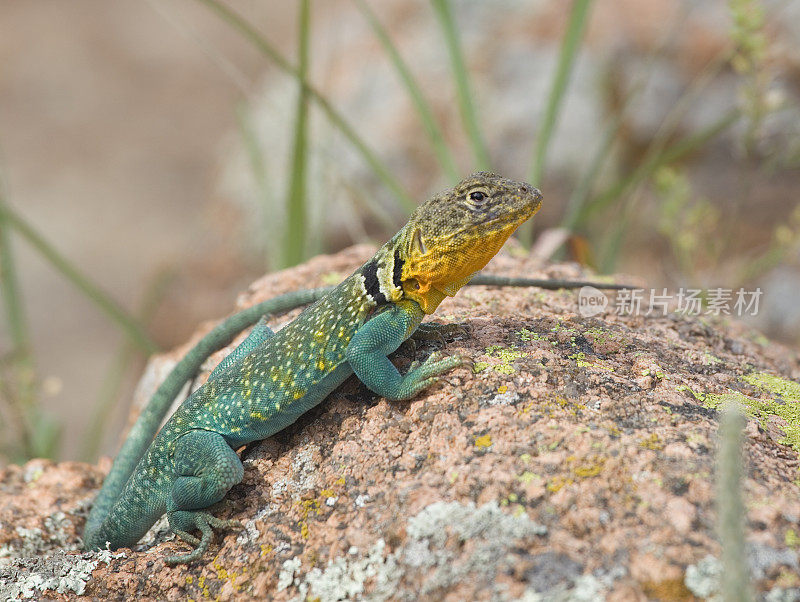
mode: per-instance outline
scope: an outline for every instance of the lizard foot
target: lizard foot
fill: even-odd
[[[420,363],[416,361],[412,363],[409,371],[403,378],[399,399],[409,399],[421,391],[438,382],[439,380],[438,376],[462,364],[464,360],[459,356],[444,357],[438,352],[434,352],[424,362]]]
[[[169,513],[168,517],[171,530],[186,542],[195,547],[190,553],[183,555],[175,555],[165,558],[165,563],[169,565],[193,562],[202,556],[206,551],[213,537],[213,528],[244,528],[239,521],[219,519],[207,512],[178,510]],[[198,529],[202,534],[199,539],[187,532],[191,529]]]

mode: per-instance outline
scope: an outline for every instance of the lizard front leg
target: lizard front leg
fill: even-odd
[[[206,551],[213,536],[213,529],[240,525],[237,521],[219,520],[204,509],[221,500],[232,486],[239,483],[243,476],[243,467],[236,453],[219,433],[202,430],[192,430],[180,437],[176,442],[174,456],[176,477],[173,484],[171,498],[166,506],[171,531],[195,547],[189,554],[166,557],[167,564],[188,563],[197,559]],[[188,533],[196,529],[202,533],[199,539]]]
[[[391,353],[417,329],[424,315],[418,304],[411,301],[401,301],[370,320],[355,333],[347,348],[346,357],[356,376],[372,391],[391,400],[402,400],[411,398],[424,389],[438,381],[437,376],[461,364],[463,360],[459,357],[441,358],[440,354],[434,353],[422,364],[414,367],[405,375],[401,375],[387,357]]]

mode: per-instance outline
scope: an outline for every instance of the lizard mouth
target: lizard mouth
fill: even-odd
[[[540,207],[540,203],[531,207],[519,208],[500,215],[495,215],[480,224],[480,228],[488,230],[487,234],[493,234],[499,231],[505,231],[509,230],[512,232],[523,223],[532,217]]]
[[[513,232],[516,228],[529,219],[540,209],[542,200],[542,194],[536,189],[528,189],[527,202],[523,203],[515,203],[510,207],[499,207],[487,215],[485,220],[481,223],[480,227],[484,229],[489,229],[491,232],[511,230]]]

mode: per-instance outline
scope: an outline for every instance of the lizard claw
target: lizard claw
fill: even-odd
[[[171,511],[168,516],[171,528],[174,533],[191,545],[196,547],[188,554],[165,557],[165,563],[169,565],[190,563],[200,558],[207,550],[214,535],[213,529],[237,527],[243,529],[245,528],[239,521],[219,519],[207,512],[199,511]],[[184,527],[195,528],[202,533],[199,539],[189,533]]]

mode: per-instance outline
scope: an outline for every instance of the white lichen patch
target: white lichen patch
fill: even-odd
[[[257,522],[261,522],[267,517],[274,514],[277,510],[273,505],[269,504],[257,512],[256,515],[242,523],[243,528],[237,537],[237,543],[241,545],[250,542],[256,541],[260,536],[260,532],[255,526]]]
[[[17,539],[0,547],[0,566],[9,565],[14,558],[26,558],[39,556],[45,553],[57,550],[73,551],[78,549],[78,543],[72,539],[72,522],[64,512],[58,511],[44,518],[44,530],[36,527],[30,528],[18,526],[14,529],[17,535]]]
[[[276,591],[282,591],[286,589],[290,586],[295,583],[295,576],[301,567],[301,561],[299,557],[294,557],[283,562],[281,570],[278,577],[278,582],[276,587]]]
[[[562,587],[550,592],[542,593],[531,590],[527,590],[516,602],[602,602],[605,598],[603,585],[597,578],[592,575],[583,575],[576,578],[573,587],[569,588]]]
[[[721,581],[723,574],[723,566],[721,561],[713,556],[708,555],[697,563],[688,566],[685,572],[684,581],[687,588],[697,597],[708,602],[718,602],[722,600],[722,592]],[[755,582],[764,578],[770,570],[781,566],[788,567],[790,571],[796,573],[800,564],[800,559],[795,551],[787,549],[775,549],[769,546],[753,542],[747,542],[747,562],[751,580]],[[800,588],[784,589],[777,587],[766,593],[765,600],[793,601],[800,600]]]
[[[696,564],[690,565],[686,568],[684,582],[687,588],[696,596],[701,599],[711,601],[719,599],[720,589],[720,580],[722,573],[722,565],[720,561],[712,556],[708,555]]]
[[[370,548],[365,556],[359,556],[357,552],[346,557],[341,557],[331,560],[324,569],[314,568],[309,571],[301,582],[297,584],[300,595],[295,599],[299,602],[306,599],[308,595],[323,602],[335,602],[342,600],[358,599],[373,602],[380,602],[390,599],[396,592],[397,586],[402,575],[402,570],[394,554],[385,556],[385,541],[379,538]],[[369,584],[370,591],[368,594],[364,592]]]
[[[403,580],[422,581],[421,594],[456,585],[464,580],[471,582],[479,580],[492,587],[493,577],[504,565],[519,541],[547,534],[547,528],[532,521],[526,515],[514,516],[506,514],[495,501],[478,507],[473,504],[436,502],[431,504],[409,519],[406,527],[407,539],[405,544],[387,555],[384,539],[379,539],[363,554],[356,548],[351,548],[347,555],[330,560],[325,568],[313,568],[303,576],[299,576],[299,562],[285,561],[278,581],[283,587],[295,586],[300,594],[294,599],[299,602],[309,596],[325,602],[353,599],[381,602],[391,599],[416,599],[417,594],[403,594],[400,585]],[[471,542],[468,552],[447,546],[453,535],[461,542]],[[504,593],[498,588],[495,593],[502,598]],[[581,591],[590,589],[588,583]]]
[[[502,568],[503,561],[517,541],[547,534],[547,528],[531,520],[525,515],[513,516],[502,511],[495,501],[476,507],[472,504],[438,502],[428,506],[409,520],[407,527],[408,541],[402,553],[403,563],[411,567],[435,569],[426,577],[422,592],[426,593],[451,586],[464,579],[491,581],[496,572]],[[472,541],[471,552],[458,553],[446,545],[450,535],[456,535],[461,542]]]
[[[112,559],[125,557],[124,553],[113,553],[107,550],[81,554],[69,554],[61,550],[49,557],[18,558],[10,565],[0,570],[0,599],[11,600],[41,599],[44,592],[51,591],[66,595],[71,594],[82,595],[93,572],[101,562],[108,564]]]
[[[319,446],[312,444],[306,444],[297,450],[292,461],[292,475],[278,480],[271,485],[271,497],[275,499],[281,499],[288,493],[294,501],[301,500],[302,494],[318,486],[319,484],[318,464],[315,459],[319,452]]]
[[[496,406],[515,405],[519,401],[520,397],[516,392],[507,391],[502,393],[498,393],[486,402],[486,405],[491,406]]]

